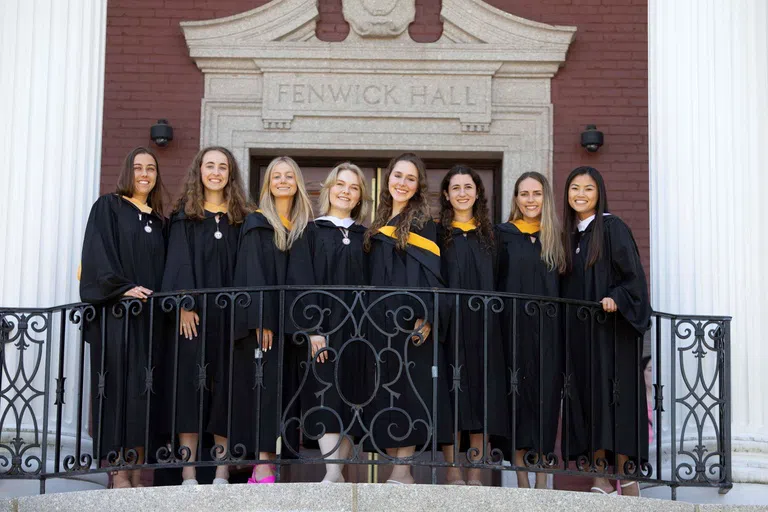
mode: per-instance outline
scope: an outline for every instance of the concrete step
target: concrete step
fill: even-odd
[[[728,510],[759,510],[754,507],[711,505],[700,505],[647,498],[636,498],[565,491],[453,486],[417,485],[296,483],[267,485],[187,486],[102,490],[65,493],[18,498],[0,502],[0,512],[25,512],[58,510],[132,512],[139,510],[164,511],[190,510],[201,511],[351,511],[442,512],[460,510],[489,512],[496,511],[524,510],[528,512],[548,511],[611,512],[616,510],[646,512],[708,512]]]

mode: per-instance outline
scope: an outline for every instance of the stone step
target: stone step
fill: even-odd
[[[0,512],[25,512],[59,510],[133,512],[137,510],[168,511],[186,510],[223,512],[240,510],[257,511],[350,511],[443,512],[457,510],[477,510],[482,512],[520,510],[532,512],[547,511],[611,512],[618,510],[645,512],[700,512],[730,510],[756,510],[752,507],[713,505],[699,505],[655,499],[611,496],[565,491],[455,486],[415,485],[295,483],[266,485],[190,486],[120,489],[51,494],[0,501]]]

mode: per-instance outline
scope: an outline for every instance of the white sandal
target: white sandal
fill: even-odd
[[[590,491],[594,493],[599,493],[605,495],[614,495],[616,494],[616,490],[610,491],[612,492],[607,492],[601,488],[599,487],[595,486],[591,487]]]
[[[629,482],[620,484],[622,489],[625,488],[629,487],[632,485],[637,484],[638,486],[638,496],[636,497],[640,497],[641,496],[639,482],[635,481],[631,481]]]

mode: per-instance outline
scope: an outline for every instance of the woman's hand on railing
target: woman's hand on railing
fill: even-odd
[[[426,340],[431,332],[431,324],[423,319],[417,319],[415,325],[416,326],[421,326],[415,331],[421,334],[421,339],[416,335],[412,336],[412,340],[415,342],[416,346],[423,344]]]
[[[324,336],[316,335],[310,335],[310,339],[312,351],[312,357],[314,358],[319,351],[327,346],[326,339]],[[317,355],[317,362],[323,363],[327,360],[329,352],[325,351]]]
[[[618,308],[617,307],[616,303],[613,299],[609,297],[605,297],[600,301],[604,310],[605,311],[611,313],[616,312]]]
[[[145,300],[154,292],[147,288],[140,286],[136,286],[127,291],[122,295],[125,297],[129,297],[136,298],[141,300]]]
[[[256,336],[257,334],[257,339],[263,351],[265,352],[269,351],[272,347],[273,339],[273,332],[269,329],[262,329],[260,332],[257,328]]]
[[[196,312],[187,310],[182,308],[180,315],[180,330],[179,334],[181,334],[185,337],[190,340],[198,336],[197,327],[200,322],[199,316]]]

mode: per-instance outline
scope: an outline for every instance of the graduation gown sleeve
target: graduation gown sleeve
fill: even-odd
[[[137,285],[126,277],[120,260],[118,234],[113,206],[119,198],[113,195],[106,195],[99,198],[92,207],[86,227],[81,259],[82,267],[80,286],[81,300],[91,303],[104,303],[118,298]]]
[[[307,287],[312,287],[318,284],[340,284],[338,283],[318,283],[318,273],[315,269],[315,242],[316,228],[310,223],[300,238],[295,241],[290,251],[287,268],[286,284],[290,286],[300,286],[306,289],[287,292],[285,301],[286,327],[287,332],[305,331],[309,334],[323,328],[318,309],[320,303],[324,302],[318,294],[308,293]],[[294,306],[294,300],[301,296],[302,297]]]
[[[184,222],[185,216],[181,211],[172,216],[169,230],[167,256],[161,289],[165,291],[192,290],[197,288],[194,271],[192,255],[194,251],[192,244],[192,238],[188,236],[187,229],[188,222]]]
[[[274,278],[275,269],[270,270],[264,267],[268,265],[274,266],[274,262],[269,261],[272,252],[277,250],[273,242],[273,232],[263,216],[257,213],[252,213],[247,216],[241,230],[233,279],[233,286],[254,288],[277,285],[283,283],[273,282]],[[276,333],[278,325],[278,314],[279,308],[277,292],[251,292],[250,297],[250,305],[246,308],[237,307],[235,311],[235,338],[242,338],[247,336],[249,331],[262,327],[271,330]],[[272,274],[273,279],[267,279]],[[263,295],[264,301],[260,300]]]
[[[619,313],[641,334],[650,327],[651,308],[649,303],[647,281],[636,244],[629,228],[621,219],[612,216],[605,219],[605,228],[608,233],[606,238],[614,279],[609,287],[608,296],[616,302]]]

